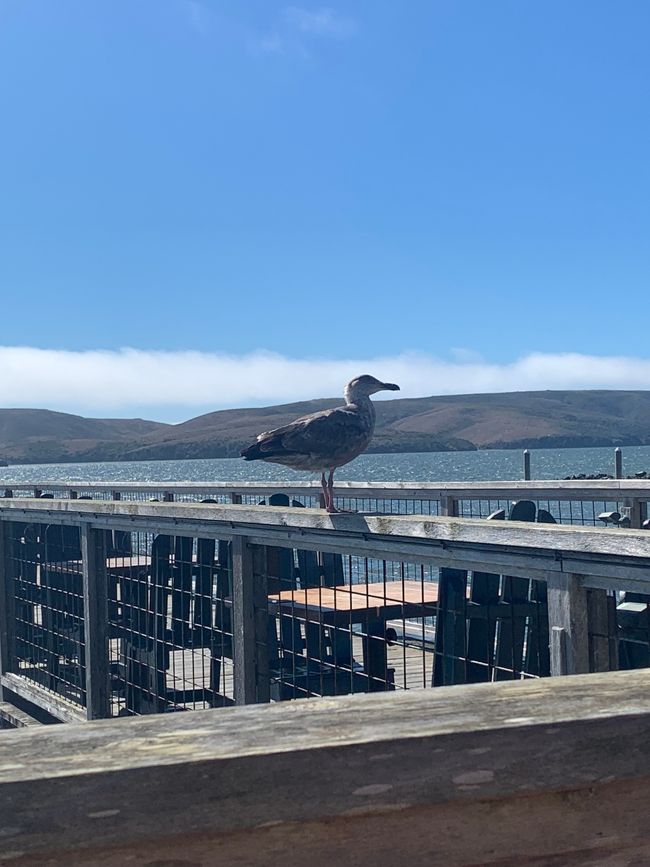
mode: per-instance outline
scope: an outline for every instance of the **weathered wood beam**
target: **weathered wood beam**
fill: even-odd
[[[616,623],[615,606],[617,601],[604,590],[587,589],[586,594],[589,649],[589,671],[598,672],[618,669],[618,628]],[[612,624],[612,605],[614,609],[614,621]]]
[[[0,719],[5,721],[14,728],[23,728],[42,725],[42,723],[33,716],[17,707],[9,702],[5,701],[0,701]]]
[[[268,628],[268,600],[266,588],[267,578],[265,569],[260,561],[265,552],[258,546],[252,546],[247,538],[239,536],[232,541],[233,634],[234,654],[234,698],[237,705],[270,701],[267,640]]]
[[[42,687],[26,677],[11,673],[0,675],[0,682],[4,687],[62,722],[77,723],[86,721],[86,709]]]
[[[636,588],[648,587],[647,566],[650,559],[650,532],[511,522],[493,522],[456,518],[439,518],[424,516],[343,514],[331,516],[318,509],[294,509],[227,504],[103,502],[55,500],[10,499],[0,503],[0,519],[48,523],[87,524],[103,528],[177,533],[181,526],[185,534],[204,538],[229,539],[244,535],[254,544],[288,546],[398,560],[409,560],[456,568],[475,568],[544,580],[544,573],[579,573],[585,577],[585,586]]]
[[[650,853],[647,798],[650,793],[650,670],[520,682],[508,682],[376,696],[361,696],[110,721],[3,734],[0,738],[0,811],[3,827],[3,859],[11,864],[112,865],[131,863],[236,863],[264,867],[353,863],[359,867],[408,863],[414,867],[455,867],[462,864],[645,864]]]
[[[607,480],[560,480],[453,482],[365,482],[337,481],[335,491],[339,497],[382,498],[435,500],[447,495],[457,499],[488,499],[597,500],[613,500],[629,497],[647,501],[650,497],[650,480],[628,479],[611,479]],[[142,483],[123,482],[119,484],[83,482],[67,483],[40,481],[3,483],[3,489],[14,491],[34,490],[56,492],[111,492],[117,490],[126,493],[149,493],[169,491],[178,494],[192,494],[213,493],[229,496],[233,494],[257,496],[264,496],[274,492],[282,492],[291,496],[318,495],[321,483],[308,481],[292,482],[187,482]]]
[[[108,588],[106,568],[106,537],[104,531],[95,529],[86,524],[81,526],[81,540],[84,605],[85,676],[86,710],[88,719],[107,718],[110,714],[108,614]]]
[[[589,649],[587,591],[580,576],[571,574],[549,576],[547,585],[549,626],[551,633],[551,675],[588,673],[589,669]]]
[[[35,520],[66,523],[85,521],[95,523],[103,517],[111,519],[124,518],[135,524],[137,518],[155,522],[157,518],[178,523],[195,522],[207,529],[229,535],[244,534],[256,529],[335,532],[346,537],[391,536],[442,542],[449,544],[461,542],[486,545],[505,545],[516,548],[535,549],[554,548],[559,552],[617,554],[623,552],[629,558],[650,556],[650,533],[636,530],[615,530],[597,527],[539,524],[513,521],[491,522],[453,517],[433,517],[417,515],[367,515],[359,513],[328,514],[318,509],[224,504],[112,502],[107,501],[37,500],[29,498],[18,498],[0,501],[0,518],[7,520]]]
[[[13,664],[15,627],[15,603],[13,583],[13,565],[11,545],[10,523],[0,520],[0,677],[11,670]],[[0,702],[3,698],[3,686],[0,678]]]

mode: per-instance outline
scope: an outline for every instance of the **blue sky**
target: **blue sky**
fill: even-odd
[[[0,0],[0,286],[3,296],[0,341],[0,406],[41,406],[96,415],[141,415],[173,421],[222,406],[266,403],[339,393],[348,374],[367,372],[403,383],[407,395],[550,387],[645,387],[649,379],[646,298],[650,273],[650,51],[650,5],[644,0],[426,0],[322,3],[250,0]]]

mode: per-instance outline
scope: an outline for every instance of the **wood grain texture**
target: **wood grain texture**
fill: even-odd
[[[234,700],[239,705],[254,703],[257,697],[257,690],[255,657],[256,643],[255,624],[253,554],[252,549],[245,537],[238,537],[232,544],[233,639],[234,655],[236,662],[234,669]]]
[[[205,527],[232,536],[236,528],[228,525],[236,524],[242,526],[238,534],[246,535],[248,529],[277,527],[280,532],[293,528],[296,532],[332,530],[351,536],[362,534],[454,543],[505,545],[526,549],[554,548],[559,552],[624,554],[630,558],[650,556],[650,533],[636,530],[613,530],[603,528],[540,524],[513,521],[493,522],[453,517],[440,518],[415,515],[368,515],[352,513],[328,514],[318,509],[293,509],[276,506],[256,506],[225,504],[112,502],[79,501],[65,499],[41,501],[28,498],[15,498],[0,502],[0,518],[7,520],[38,520],[59,522],[94,521],[102,517],[128,519],[134,524],[139,519],[197,522]]]
[[[97,502],[73,500],[39,500],[17,498],[0,501],[0,519],[34,521],[45,523],[91,523],[94,527],[178,534],[180,526],[184,534],[203,538],[228,539],[247,535],[251,544],[274,545],[415,562],[426,562],[434,565],[479,570],[544,580],[552,573],[582,574],[586,586],[646,590],[649,584],[647,565],[650,560],[650,533],[640,530],[617,530],[517,522],[416,516],[345,514],[330,515],[318,509],[184,503]]]
[[[56,719],[63,722],[76,723],[85,721],[87,717],[86,709],[43,687],[26,677],[12,673],[0,674],[0,683],[9,691],[42,709]]]
[[[62,852],[51,849],[35,857],[14,849],[0,863],[9,867],[119,867],[130,865],[137,867],[254,867],[396,867],[405,863],[409,867],[638,867],[646,867],[650,862],[650,848],[641,805],[649,800],[650,785],[637,782],[601,785],[566,792],[435,805],[423,808],[396,807],[388,810],[353,814],[330,821],[287,822],[241,830],[224,835],[200,834],[190,831],[170,837],[148,839],[117,847],[100,845],[84,849]]]
[[[621,495],[650,500],[650,480],[636,479],[603,479],[599,480],[553,480],[426,482],[381,482],[337,481],[337,487],[345,497],[437,499],[446,494],[458,499],[470,499],[494,494],[493,499],[509,499],[512,493],[516,498],[543,499],[582,499],[590,500],[616,499]],[[38,490],[85,493],[93,492],[156,493],[167,490],[177,494],[206,492],[248,494],[257,496],[280,492],[292,495],[320,492],[320,481],[292,481],[270,482],[244,481],[231,482],[210,481],[184,482],[167,481],[156,483],[126,482],[115,483],[89,482],[62,483],[58,481],[33,480],[23,482],[3,483],[2,488],[13,491]]]
[[[304,610],[310,610],[317,615],[322,611],[348,611],[374,609],[396,605],[420,606],[427,605],[435,606],[438,600],[438,584],[411,580],[389,581],[372,584],[361,584],[347,585],[329,588],[313,588],[282,591],[278,594],[271,594],[268,598],[287,604],[291,611],[295,611],[297,616],[303,616]]]
[[[10,702],[0,701],[0,720],[3,720],[13,727],[18,728],[24,728],[30,726],[38,726],[42,723],[26,712],[18,708]]]
[[[650,789],[650,671],[632,671],[513,683],[486,684],[399,694],[360,696],[113,721],[4,733],[0,739],[0,812],[3,835],[3,864],[220,864],[281,865],[346,863],[363,866],[398,864],[631,864],[650,850],[646,805]]]
[[[563,634],[560,638],[562,659],[560,670],[555,668],[556,657],[553,651],[553,641],[551,655],[551,675],[589,673],[589,649],[587,592],[579,575],[569,575],[550,576],[548,584],[548,618],[552,633],[554,629],[560,628]]]
[[[110,717],[110,689],[108,621],[108,599],[106,543],[105,533],[84,524],[81,528],[81,540],[83,579],[84,613],[85,673],[86,708],[88,720]]]
[[[13,643],[12,638],[15,625],[15,602],[13,590],[11,586],[13,571],[12,560],[10,552],[10,523],[0,520],[0,676],[12,668],[12,655]],[[2,681],[0,678],[0,702],[4,698]]]

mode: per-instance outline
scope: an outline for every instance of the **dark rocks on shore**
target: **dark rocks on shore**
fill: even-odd
[[[564,480],[600,480],[613,479],[613,475],[606,473],[592,473],[590,474],[581,473],[577,474],[571,475],[564,477]]]
[[[601,480],[612,479],[615,477],[607,473],[592,473],[590,474],[580,473],[578,474],[571,475],[564,477],[564,480]],[[627,476],[624,478],[631,479],[650,479],[650,472],[643,470]]]

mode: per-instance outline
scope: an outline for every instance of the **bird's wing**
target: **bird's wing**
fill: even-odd
[[[367,426],[357,413],[351,411],[344,407],[337,407],[300,418],[283,427],[258,435],[258,445],[261,452],[268,454],[300,454],[327,455],[338,442],[349,442],[357,439],[361,440],[369,434]]]

